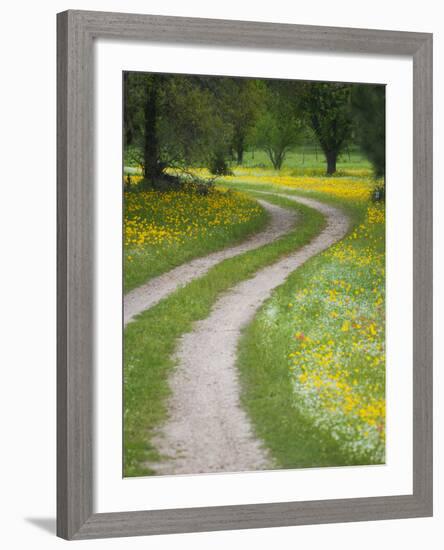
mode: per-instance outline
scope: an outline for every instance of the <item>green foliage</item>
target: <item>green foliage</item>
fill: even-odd
[[[232,147],[236,154],[237,165],[243,164],[243,159],[244,151],[249,141],[255,125],[263,109],[263,105],[265,98],[265,87],[262,81],[250,79],[226,79],[229,84],[224,100],[224,106],[225,112],[228,116],[228,121],[232,128]]]
[[[159,127],[159,138],[162,144],[162,149],[168,150],[169,156],[167,163],[170,167],[190,165],[202,163],[207,165],[214,151],[226,149],[230,136],[218,111],[218,104],[212,93],[195,78],[177,75],[169,79],[165,89],[166,98]]]
[[[214,174],[227,174],[230,159],[240,165],[245,165],[245,151],[262,149],[275,169],[279,170],[294,148],[313,148],[314,143],[318,144],[327,164],[327,174],[335,174],[338,163],[350,147],[358,143],[373,166],[377,178],[385,172],[385,96],[383,87],[368,85],[315,82],[140,73],[124,73],[124,141],[126,166],[139,167],[153,187],[167,169],[188,170],[191,166],[208,167]]]
[[[173,75],[134,73],[125,73],[124,84],[125,150],[132,153],[133,163],[141,166],[146,179],[155,185],[159,177],[167,168],[182,168],[196,164],[208,164],[214,150],[227,149],[231,136],[217,109],[218,105],[212,93],[199,78],[180,75]]]
[[[263,149],[267,154],[275,170],[280,170],[287,154],[300,141],[303,134],[303,125],[301,120],[297,117],[293,106],[288,96],[278,83],[273,83],[268,85],[264,111],[256,126],[254,137],[254,142],[257,147]]]
[[[351,106],[351,85],[337,83],[315,82],[301,83],[301,92],[297,99],[299,106],[305,114],[306,119],[315,134],[324,153],[327,163],[327,174],[332,175],[336,170],[336,163],[338,155],[342,152],[350,141],[352,134],[353,122]]]
[[[211,174],[219,176],[228,175],[232,175],[232,172],[229,167],[223,152],[219,150],[214,153],[210,159],[208,168]]]
[[[357,137],[362,150],[373,165],[375,177],[383,177],[385,174],[385,151],[386,147],[385,132],[385,86],[379,85],[357,85],[353,87],[352,97],[352,101]]]

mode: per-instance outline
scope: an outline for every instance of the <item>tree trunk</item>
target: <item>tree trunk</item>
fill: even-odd
[[[270,156],[273,166],[275,170],[280,171],[285,157],[285,153],[281,151],[278,152],[274,151],[274,154]]]
[[[129,72],[125,71],[123,74],[124,82],[123,90],[124,96],[124,119],[125,137],[125,141],[124,145],[125,147],[132,144],[133,137],[132,128],[132,121],[130,120],[130,116],[128,103],[129,99]]]
[[[156,180],[160,175],[162,171],[160,166],[159,157],[159,148],[157,132],[157,94],[158,96],[157,82],[154,80],[146,89],[146,93],[144,111],[144,178],[154,184]]]
[[[337,154],[333,151],[329,151],[326,153],[327,167],[327,175],[333,175],[336,171]]]

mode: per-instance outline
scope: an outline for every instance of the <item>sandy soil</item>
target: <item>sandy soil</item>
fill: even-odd
[[[166,273],[152,279],[147,283],[135,289],[124,296],[124,325],[131,321],[136,315],[153,306],[180,287],[203,275],[219,262],[270,243],[291,230],[294,225],[296,217],[295,213],[283,208],[264,201],[259,201],[268,212],[270,216],[270,220],[264,230],[250,237],[238,245],[198,258],[171,270]]]
[[[251,321],[255,313],[275,288],[283,283],[288,275],[309,259],[345,236],[349,225],[348,218],[338,209],[309,198],[289,196],[287,198],[317,209],[326,216],[327,224],[324,230],[307,245],[270,266],[261,270],[252,278],[242,282],[223,295],[215,304],[209,317],[195,324],[193,331],[183,336],[176,352],[177,366],[170,380],[172,393],[169,405],[169,418],[153,442],[165,458],[161,464],[149,465],[159,474],[193,474],[205,472],[217,472],[242,471],[273,468],[272,460],[260,442],[255,437],[249,420],[239,401],[240,388],[235,364],[237,344],[242,328]]]

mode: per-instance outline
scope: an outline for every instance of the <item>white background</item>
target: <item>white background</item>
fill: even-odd
[[[18,2],[2,5],[2,77],[0,113],[3,161],[1,214],[2,288],[2,393],[0,399],[2,425],[1,482],[2,545],[8,548],[54,548],[67,544],[53,536],[55,509],[55,55],[55,12],[70,8],[112,10],[179,15],[434,32],[435,40],[435,213],[440,213],[444,205],[440,183],[444,178],[443,163],[438,157],[444,146],[442,142],[443,27],[438,1],[426,0],[421,2],[376,0],[359,3],[354,0],[319,0],[315,3],[278,0],[264,5],[257,0],[210,2],[200,0],[102,1],[94,0],[71,3],[49,0],[44,3]],[[443,462],[442,439],[435,428],[436,493],[434,518],[366,523],[182,535],[75,543],[85,548],[136,548],[171,549],[179,547],[186,549],[268,547],[278,545],[282,548],[307,547],[334,550],[387,548],[391,547],[441,549],[444,534],[443,489],[438,461]],[[442,376],[437,367],[435,378],[435,426],[442,426],[443,416],[438,397],[442,397]],[[435,316],[436,366],[444,360],[442,345],[442,317],[440,309]],[[442,218],[436,216],[436,253],[442,249]],[[436,254],[436,281],[444,279],[442,254]],[[443,296],[441,289],[435,286],[436,306],[442,306]]]

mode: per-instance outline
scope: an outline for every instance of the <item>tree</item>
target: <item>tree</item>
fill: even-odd
[[[210,91],[213,97],[215,110],[217,111],[218,123],[222,124],[225,137],[224,142],[224,150],[215,151],[215,157],[221,159],[222,155],[231,157],[232,161],[236,158],[237,164],[242,164],[244,152],[248,146],[251,132],[260,114],[263,101],[264,91],[263,81],[256,79],[225,77],[197,77],[204,88]]]
[[[144,106],[144,123],[143,156],[144,162],[143,164],[144,178],[153,182],[157,181],[163,170],[163,166],[161,161],[160,154],[158,134],[158,124],[159,90],[161,83],[160,78],[156,75],[147,78],[145,85]]]
[[[381,85],[375,85],[363,84],[354,86],[352,94],[352,103],[356,124],[356,134],[362,150],[372,164],[376,178],[385,176],[385,86]]]
[[[254,141],[256,146],[265,150],[275,170],[280,170],[287,154],[300,140],[303,129],[303,125],[301,121],[297,116],[294,106],[290,100],[286,90],[281,86],[279,82],[268,83],[268,90],[265,102],[264,112],[257,123],[254,134]]]
[[[248,138],[253,128],[259,117],[261,107],[264,97],[264,89],[259,80],[241,78],[239,79],[227,79],[230,84],[226,99],[226,112],[228,115],[228,121],[231,125],[232,129],[232,145],[236,155],[237,165],[243,164],[243,156],[247,143]]]
[[[351,137],[352,129],[351,94],[351,86],[346,84],[315,82],[301,83],[301,92],[297,99],[300,107],[305,113],[307,122],[312,128],[318,140],[327,162],[327,175],[336,173],[336,165],[339,154],[343,151]]]
[[[197,162],[208,163],[213,151],[221,147],[221,143],[232,138],[226,134],[216,108],[216,103],[211,92],[203,86],[200,78],[177,75],[147,74],[141,73],[129,73],[124,79],[124,87],[125,145],[127,154],[132,149],[138,153],[138,161],[142,167],[145,183],[153,187],[164,186],[165,181],[173,181],[166,173],[167,167],[182,169]]]
[[[139,73],[125,71],[123,74],[123,106],[124,132],[123,136],[125,155],[127,159],[138,164],[139,166],[143,167],[142,137],[144,132],[144,113],[143,108],[146,89],[146,75]]]

